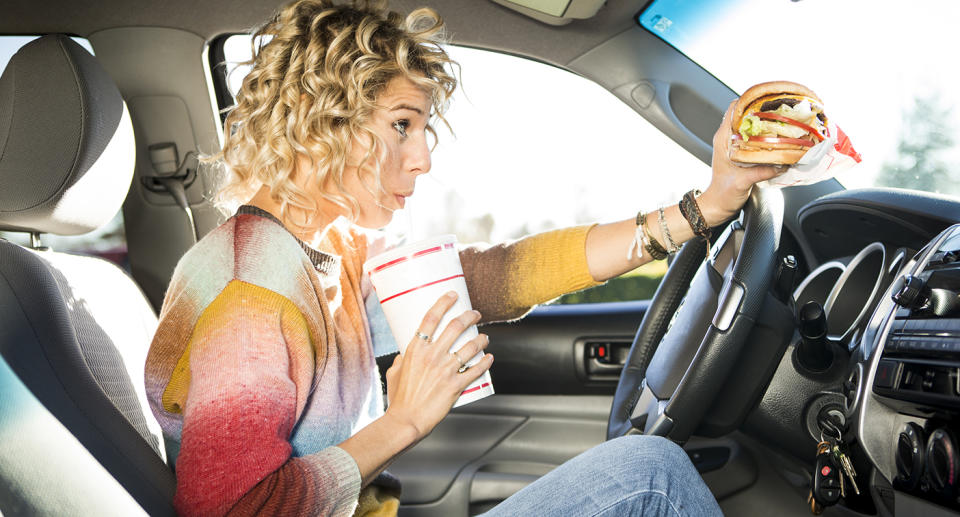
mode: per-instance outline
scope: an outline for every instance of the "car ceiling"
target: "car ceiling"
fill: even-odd
[[[100,0],[96,1],[52,0],[41,2],[30,0],[6,0],[0,4],[0,33],[8,34],[67,33],[85,37],[103,29],[140,26],[176,28],[194,33],[208,40],[225,33],[245,32],[266,20],[283,2],[272,0],[172,0],[154,1]],[[404,13],[425,5],[436,8],[446,21],[450,38],[454,43],[511,52],[562,66],[634,24],[633,17],[644,5],[644,0],[611,0],[591,19],[574,21],[567,26],[555,27],[534,20],[487,0],[394,0],[389,3],[391,9]]]

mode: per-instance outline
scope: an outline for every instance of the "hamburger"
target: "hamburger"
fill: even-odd
[[[742,94],[735,106],[732,119],[732,133],[729,154],[731,160],[744,163],[790,165],[794,164],[812,147],[829,136],[827,118],[823,111],[822,102],[814,92],[802,85],[786,81],[776,81],[755,85]]]

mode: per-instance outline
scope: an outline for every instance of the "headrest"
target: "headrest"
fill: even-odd
[[[62,35],[48,35],[32,41],[21,48],[12,58],[0,78],[0,230],[24,231],[70,235],[86,233],[108,222],[118,211],[129,189],[135,163],[135,142],[130,118],[117,86],[93,56],[70,38]]]

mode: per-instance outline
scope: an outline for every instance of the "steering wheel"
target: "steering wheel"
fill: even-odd
[[[734,367],[761,308],[773,280],[783,216],[783,197],[779,189],[755,186],[738,220],[731,223],[717,241],[711,256],[704,260],[706,245],[702,238],[688,241],[678,253],[659,287],[639,327],[619,380],[608,423],[607,439],[638,432],[663,436],[679,442],[685,442],[698,426]]]

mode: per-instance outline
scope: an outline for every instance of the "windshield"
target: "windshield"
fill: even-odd
[[[918,0],[907,3],[884,0],[700,0],[653,0],[638,17],[639,24],[685,54],[738,93],[761,81],[788,80],[804,84],[819,95],[831,120],[846,132],[864,159],[860,165],[836,178],[847,187],[886,186],[908,188],[956,195],[960,194],[960,146],[954,132],[960,125],[960,67],[956,66],[954,52],[960,48],[960,32],[955,25],[960,16],[960,3],[955,0]]]

